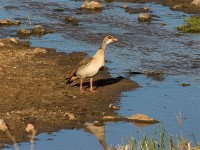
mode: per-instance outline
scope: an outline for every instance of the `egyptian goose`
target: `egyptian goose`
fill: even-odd
[[[89,77],[90,77],[90,92],[98,92],[93,89],[93,76],[97,74],[101,68],[103,68],[105,62],[104,59],[106,45],[110,43],[118,41],[117,40],[117,39],[110,35],[107,35],[103,40],[103,41],[95,55],[91,58],[84,58],[84,59],[80,61],[79,65],[74,69],[71,72],[69,76],[68,78],[67,76],[67,83],[69,84],[73,82],[75,80],[79,78],[80,78],[80,91],[83,92],[84,90],[82,85],[83,81],[84,78]]]

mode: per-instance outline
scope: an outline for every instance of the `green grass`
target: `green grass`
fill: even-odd
[[[177,29],[186,33],[200,33],[200,17],[199,15],[197,16],[193,16],[189,18],[185,19],[185,25],[178,26]]]
[[[158,132],[154,127],[154,131],[153,135],[149,138],[144,134],[140,140],[136,140],[135,138],[131,136],[130,138],[122,139],[122,144],[117,146],[118,147],[112,147],[113,150],[200,150],[200,145],[199,143],[195,143],[198,144],[193,148],[190,146],[191,142],[186,140],[181,137],[182,138],[176,137],[178,136],[174,137],[170,134],[167,134],[164,128],[164,125],[162,125],[160,131]],[[160,136],[157,136],[158,135]]]

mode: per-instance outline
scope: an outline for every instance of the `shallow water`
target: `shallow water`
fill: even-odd
[[[40,24],[51,29],[56,29],[55,33],[46,35],[40,38],[34,37],[30,37],[31,46],[35,46],[55,48],[58,51],[63,51],[69,53],[75,51],[85,51],[89,55],[93,55],[97,49],[103,37],[108,34],[112,34],[118,38],[119,42],[108,45],[106,52],[106,59],[109,61],[105,64],[110,70],[113,77],[120,76],[128,76],[127,71],[159,70],[162,69],[167,73],[164,80],[158,81],[143,75],[129,76],[132,80],[137,82],[141,87],[136,90],[122,93],[119,115],[126,116],[141,113],[156,119],[164,123],[167,133],[180,136],[180,130],[175,115],[181,112],[183,119],[183,131],[186,139],[191,140],[194,146],[195,142],[192,133],[193,133],[197,141],[200,141],[200,132],[199,128],[200,120],[200,101],[199,97],[200,89],[200,34],[187,34],[181,33],[176,30],[177,26],[183,24],[185,18],[191,16],[181,12],[171,11],[168,7],[164,7],[160,4],[150,3],[143,4],[127,3],[130,7],[137,8],[146,6],[150,8],[150,13],[156,15],[151,23],[141,23],[137,21],[138,14],[129,14],[121,7],[125,3],[116,2],[105,4],[102,12],[96,12],[92,13],[79,11],[82,1],[46,0],[42,2],[37,0],[31,2],[27,0],[1,0],[0,4],[0,19],[17,18],[23,22],[20,26],[0,27],[0,38],[7,37],[17,37],[16,32],[19,28],[28,27],[38,24]],[[35,149],[102,149],[104,145],[116,145],[122,143],[122,137],[128,137],[132,135],[136,138],[140,138],[142,134],[152,135],[154,126],[139,128],[129,123],[119,122],[117,123],[106,123],[104,127],[105,138],[103,144],[99,142],[94,135],[84,130],[62,130],[49,135],[44,133],[37,136],[38,141],[36,141]],[[71,16],[80,20],[79,26],[74,26],[65,22],[64,17]],[[22,143],[19,149],[29,149],[29,143]],[[187,83],[191,86],[179,86],[183,83]],[[15,6],[8,9],[4,6]],[[31,20],[31,26],[28,20],[29,17]],[[56,11],[56,9],[62,9],[63,11]],[[160,123],[155,127],[160,128]]]

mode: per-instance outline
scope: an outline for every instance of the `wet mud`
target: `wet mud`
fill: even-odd
[[[1,81],[0,90],[0,118],[3,119],[8,126],[11,133],[15,138],[17,142],[27,141],[28,139],[27,133],[25,130],[26,126],[30,123],[34,125],[38,133],[56,131],[65,128],[70,129],[77,128],[81,128],[86,121],[88,122],[99,121],[101,124],[103,116],[110,115],[116,115],[114,109],[109,108],[109,104],[117,104],[121,93],[123,91],[131,90],[138,87],[138,84],[128,79],[122,77],[112,78],[106,68],[94,78],[94,85],[99,92],[100,93],[92,93],[88,91],[89,82],[87,78],[84,83],[86,91],[84,94],[79,92],[79,80],[72,85],[66,84],[66,77],[71,70],[83,57],[87,57],[85,53],[78,52],[69,54],[63,53],[59,53],[52,49],[39,48],[29,47],[28,45],[13,38],[11,39],[0,39],[0,58],[1,56],[0,65],[1,63],[0,70]],[[1,140],[0,144],[12,142],[3,131],[0,131]],[[72,120],[69,118],[69,114],[73,114],[76,119]]]

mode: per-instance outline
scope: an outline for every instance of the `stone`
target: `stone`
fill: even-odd
[[[3,119],[0,119],[0,130],[4,131],[8,130],[8,126],[6,124]]]
[[[191,3],[195,5],[200,6],[200,0],[195,0]]]
[[[41,53],[47,53],[47,50],[42,48],[40,48],[38,47],[34,49],[34,53],[36,54]]]
[[[103,5],[101,3],[94,1],[87,2],[89,1],[87,0],[85,1],[84,2],[81,7],[83,9],[94,10],[98,9],[102,9],[103,7]]]
[[[150,14],[146,13],[141,13],[140,15],[139,13],[138,20],[139,21],[143,21],[148,22],[152,20],[152,16]]]
[[[0,25],[20,25],[21,22],[18,20],[14,20],[14,21],[7,19],[5,20],[0,20]]]
[[[32,124],[28,124],[25,130],[28,132],[35,130],[34,126]]]

